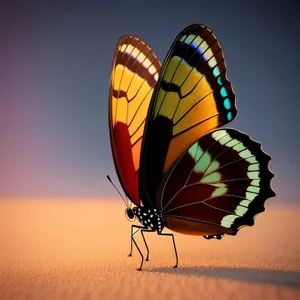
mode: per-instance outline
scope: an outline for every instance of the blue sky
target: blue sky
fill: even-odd
[[[277,200],[298,200],[297,191],[300,175],[298,126],[296,122],[299,113],[298,78],[298,44],[299,22],[294,1],[286,1],[282,4],[270,2],[213,1],[155,1],[144,3],[136,1],[115,1],[104,4],[100,1],[74,1],[71,6],[64,1],[21,5],[17,6],[1,4],[0,23],[4,36],[1,42],[0,95],[1,99],[0,120],[0,196],[73,197],[117,197],[116,193],[105,177],[108,173],[117,182],[111,154],[108,132],[108,87],[114,48],[119,37],[125,34],[133,34],[143,39],[152,47],[159,59],[163,60],[172,42],[181,29],[192,23],[201,23],[210,27],[217,37],[223,49],[228,69],[228,75],[237,97],[238,116],[229,126],[245,132],[263,144],[264,150],[272,156],[271,168],[275,175],[272,185],[278,195]]]

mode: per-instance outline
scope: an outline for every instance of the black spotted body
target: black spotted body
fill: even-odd
[[[135,209],[134,212],[140,223],[149,229],[156,231],[159,233],[161,233],[163,229],[164,225],[163,224],[163,219],[161,211],[155,208],[147,208],[140,206]]]

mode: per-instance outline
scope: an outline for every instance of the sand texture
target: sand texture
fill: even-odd
[[[255,226],[242,229],[236,237],[225,236],[223,240],[208,240],[198,237],[175,234],[179,258],[179,269],[173,269],[175,258],[171,238],[158,236],[154,233],[145,233],[150,250],[150,261],[144,263],[144,271],[137,271],[141,258],[135,248],[132,257],[128,257],[130,242],[130,224],[123,213],[125,208],[120,200],[78,199],[74,200],[56,199],[1,199],[0,204],[0,300],[48,300],[62,299],[66,300],[89,299],[105,300],[164,299],[176,300],[183,299],[206,299],[223,300],[230,299],[269,300],[300,299],[300,205],[292,204],[278,204],[270,199],[266,205],[266,212],[256,217]],[[145,254],[145,248],[138,232],[137,241]]]

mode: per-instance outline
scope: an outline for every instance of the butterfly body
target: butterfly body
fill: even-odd
[[[155,208],[148,208],[141,206],[137,207],[133,207],[133,211],[135,215],[141,224],[146,228],[150,230],[155,231],[158,233],[161,233],[164,227],[164,223],[161,211]]]
[[[175,39],[162,65],[160,63],[152,50],[145,42],[134,36],[123,36],[118,41],[113,61],[110,86],[109,105],[109,129],[112,152],[117,174],[124,192],[130,201],[126,202],[128,219],[133,220],[136,216],[141,225],[131,225],[131,255],[133,242],[142,258],[139,270],[142,268],[144,257],[134,237],[137,232],[141,232],[147,251],[146,261],[149,257],[149,250],[144,236],[144,232],[155,232],[172,237],[176,259],[176,268],[178,259],[173,233],[163,233],[163,229],[167,228],[171,231],[190,235],[201,236],[207,239],[221,239],[226,235],[236,235],[241,228],[254,225],[254,218],[265,210],[264,205],[267,199],[276,195],[269,184],[274,175],[269,169],[270,156],[263,151],[260,144],[252,139],[246,134],[234,129],[221,127],[233,121],[237,114],[234,91],[227,77],[227,70],[222,49],[213,32],[206,25],[194,24],[183,29]]]

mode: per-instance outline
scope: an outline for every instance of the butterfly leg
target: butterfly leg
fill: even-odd
[[[171,236],[172,236],[173,243],[175,252],[176,260],[176,265],[172,268],[177,268],[178,264],[178,256],[176,247],[174,235],[173,234],[165,233],[158,233],[158,235]]]
[[[138,232],[141,228],[144,228],[139,226],[133,225],[131,227],[131,240],[130,238],[131,242],[130,247],[130,252],[128,256],[130,256],[131,258],[132,254],[132,242],[133,244],[132,238],[134,234]],[[139,228],[134,232],[133,234],[133,230],[135,228]]]
[[[149,261],[149,250],[148,246],[146,242],[146,240],[144,236],[143,232],[153,232],[154,230],[143,229],[142,228],[141,233],[142,236],[147,250],[147,254],[146,261]]]
[[[133,236],[132,234],[131,238],[137,249],[141,256],[141,260],[142,258],[140,268],[136,269],[140,271],[142,270],[142,269],[144,258],[142,253],[135,240]]]

